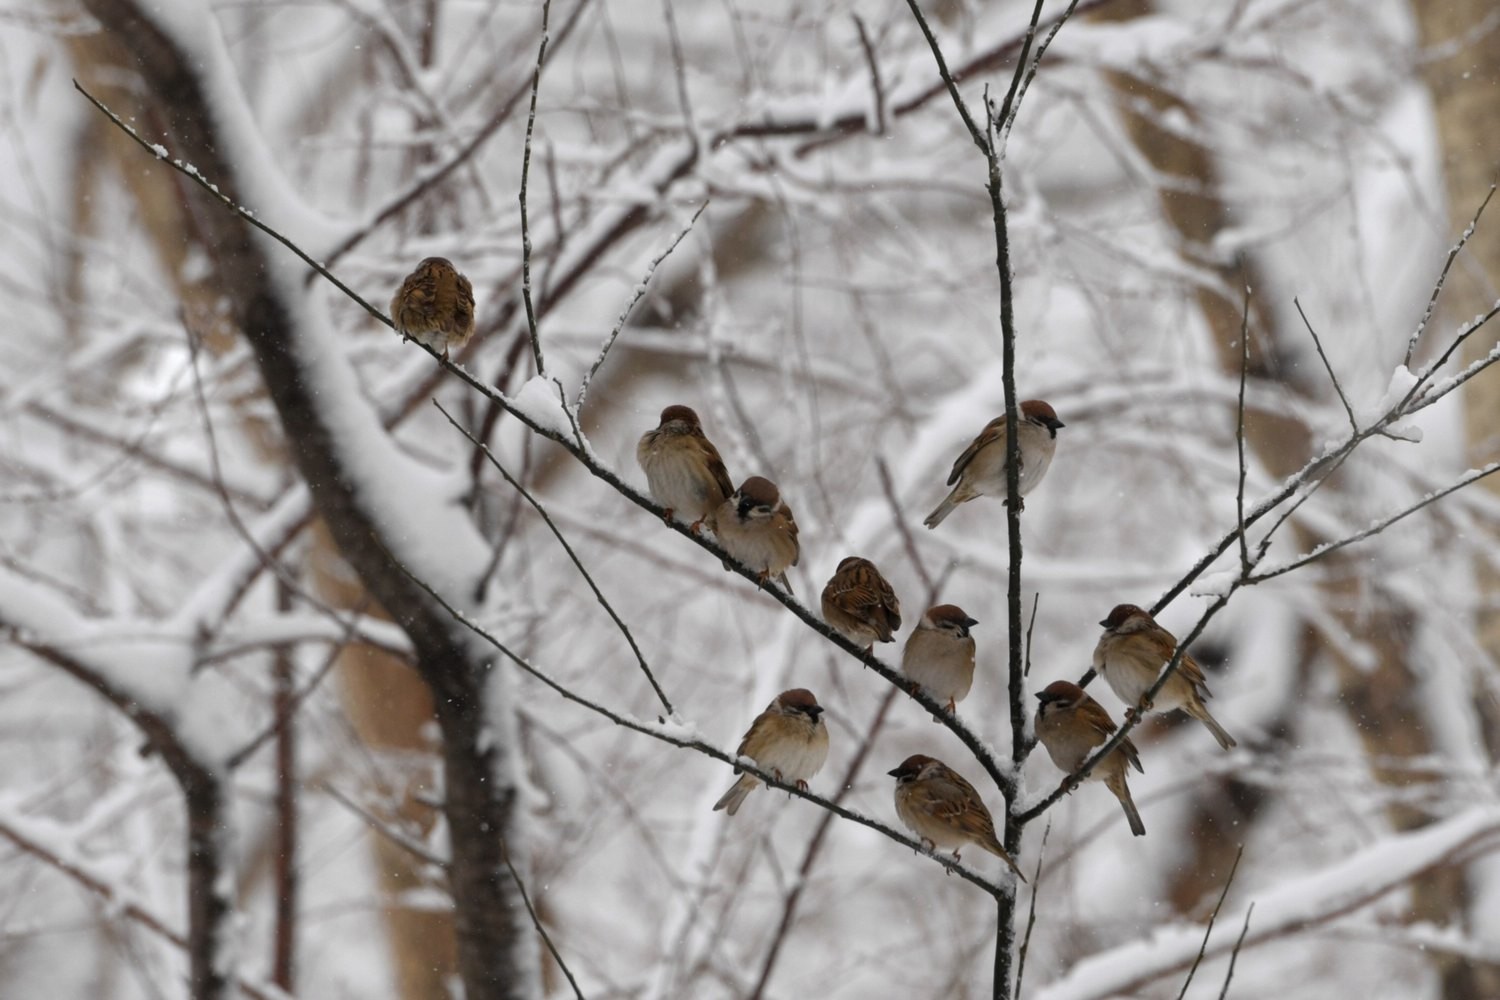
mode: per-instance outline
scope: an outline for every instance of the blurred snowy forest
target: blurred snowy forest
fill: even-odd
[[[992,752],[1024,813],[1063,778],[1042,752],[1011,773],[1012,701],[1085,671],[1108,609],[1173,597],[1157,617],[1181,638],[1226,594],[1193,648],[1238,748],[1226,754],[1192,720],[1152,716],[1132,731],[1146,769],[1131,782],[1149,834],[1135,839],[1103,786],[1086,784],[1023,827],[1013,921],[1027,1000],[1178,996],[1222,901],[1187,997],[1492,999],[1500,995],[1500,494],[1500,376],[1475,369],[1497,346],[1487,315],[1500,295],[1500,206],[1450,260],[1500,167],[1500,14],[1489,0],[1081,0],[1039,62],[1001,163],[1013,274],[1017,392],[1052,403],[1065,424],[1051,470],[1021,515],[1030,675],[1007,691],[1007,515],[997,499],[967,504],[935,532],[921,527],[958,452],[1004,405],[997,249],[985,168],[905,0],[552,0],[525,189],[536,341],[523,302],[521,176],[544,11],[538,0],[21,0],[0,6],[0,142],[5,364],[0,380],[0,997],[728,1000],[995,997],[996,897],[886,836],[784,792],[758,791],[733,820],[709,808],[732,780],[726,761],[641,733],[733,751],[750,720],[783,688],[810,687],[826,709],[833,750],[812,792],[895,828],[890,769],[913,752],[942,758],[976,784],[999,823],[1009,806],[959,730]],[[672,402],[696,407],[734,478],[776,479],[802,529],[795,593],[811,607],[840,558],[868,556],[896,586],[906,621],[888,664],[927,605],[954,602],[978,620],[979,674],[952,727],[931,713],[590,470],[578,455],[642,489],[634,446]],[[479,335],[452,360],[495,393],[477,391],[113,124],[73,82],[380,309],[420,258],[447,256],[474,282]],[[970,108],[1010,87],[1033,3],[925,0],[920,4]],[[1282,497],[1248,533],[1252,586],[1236,539],[1242,308],[1249,285],[1244,507]],[[565,448],[517,418],[572,436],[540,361],[573,402],[616,324],[622,329],[575,414],[588,445]],[[497,466],[535,497],[640,648],[635,652],[545,521]],[[619,715],[615,722],[521,669],[468,627],[479,626],[561,688]],[[995,858],[970,849],[963,865],[994,883],[1009,877]],[[1098,681],[1089,689],[1119,720],[1124,706]],[[1381,527],[1286,573],[1304,554]],[[1070,7],[1046,0],[1043,29]],[[1227,538],[1219,560],[1176,589]]]

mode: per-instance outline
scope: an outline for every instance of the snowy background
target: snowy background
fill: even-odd
[[[1007,806],[953,734],[827,641],[393,333],[281,245],[257,239],[296,336],[289,351],[319,423],[287,426],[241,329],[210,199],[123,135],[72,86],[74,79],[175,158],[174,125],[108,14],[125,0],[59,1],[0,9],[0,275],[8,305],[0,394],[0,996],[134,998],[188,996],[187,913],[184,795],[151,725],[223,788],[221,896],[231,911],[213,960],[263,994],[326,998],[480,996],[455,964],[442,739],[403,609],[378,607],[297,461],[309,434],[326,435],[387,552],[568,689],[647,722],[662,711],[627,645],[542,520],[429,401],[435,398],[538,497],[634,635],[687,731],[731,752],[750,721],[780,689],[808,686],[827,709],[833,753],[813,789],[893,825],[890,768],[921,751],[975,780],[997,818]],[[534,290],[548,373],[576,390],[655,258],[705,208],[658,270],[591,387],[579,418],[598,461],[641,488],[635,443],[670,403],[695,406],[736,481],[760,473],[779,482],[802,531],[793,588],[810,606],[844,555],[874,559],[903,600],[904,638],[928,604],[956,603],[978,620],[979,674],[960,716],[1008,760],[1004,513],[998,501],[966,504],[935,532],[920,527],[957,453],[1004,406],[995,246],[984,170],[905,2],[555,0],[527,186]],[[1024,509],[1024,608],[1038,598],[1027,692],[1083,673],[1110,607],[1156,602],[1235,524],[1239,308],[1252,284],[1248,504],[1349,431],[1349,417],[1292,300],[1299,301],[1360,424],[1379,417],[1451,248],[1482,201],[1497,151],[1446,139],[1434,66],[1500,50],[1500,20],[1480,1],[1456,41],[1433,41],[1409,2],[1093,0],[1063,27],[1025,98],[1003,161],[1016,294],[1017,388],[1065,420],[1052,470]],[[1177,996],[1240,847],[1244,853],[1188,997],[1217,997],[1252,903],[1231,996],[1495,997],[1500,994],[1500,837],[1496,499],[1485,483],[1444,498],[1368,541],[1237,595],[1193,647],[1238,750],[1223,754],[1197,723],[1155,717],[1134,732],[1147,771],[1131,780],[1149,835],[1135,840],[1103,787],[1086,785],[1026,829],[1020,910],[1035,906],[1022,994],[1037,999]],[[996,910],[986,894],[874,832],[795,800],[760,790],[732,821],[709,809],[732,779],[724,763],[638,735],[564,700],[475,641],[497,675],[481,710],[519,797],[507,843],[557,948],[589,998],[990,997]],[[528,0],[136,3],[197,72],[238,200],[378,309],[421,257],[447,255],[475,284],[480,334],[456,361],[483,383],[537,401],[521,290],[520,171],[542,8]],[[1497,458],[1495,393],[1479,378],[1409,420],[1416,433],[1372,439],[1292,515],[1268,549],[1267,567],[1356,532]],[[970,106],[1005,92],[1032,4],[944,0],[924,6]],[[1492,300],[1500,222],[1483,219],[1410,363],[1429,365]],[[1158,617],[1186,634],[1238,564],[1233,550]],[[1039,752],[1020,771],[1025,806],[1062,777]],[[541,984],[516,996],[574,995],[528,929]],[[996,880],[1002,866],[976,850],[964,860]],[[1090,689],[1118,719],[1123,707],[1101,682]]]

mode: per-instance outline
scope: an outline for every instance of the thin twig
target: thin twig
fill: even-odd
[[[921,555],[904,511],[897,496],[892,478],[883,456],[877,456],[875,463],[878,479],[884,496],[892,512],[892,519],[901,538],[906,555],[930,596],[929,602],[936,599],[936,585]]]
[[[1101,760],[1114,750],[1145,717],[1145,713],[1137,712],[1126,718],[1110,737],[1072,774],[1064,778],[1059,786],[1041,800],[1026,809],[1012,815],[1012,821],[1023,825],[1043,813],[1070,791],[1079,786]],[[1172,655],[1152,685],[1140,699],[1144,703],[1153,701],[1160,690],[1177,671],[1189,645],[1201,634],[1211,620],[1228,602],[1232,595],[1249,581],[1238,577],[1206,610],[1186,637],[1176,645]]]
[[[1226,898],[1243,855],[1244,848],[1242,844],[1237,851],[1235,859],[1215,907],[1211,914],[1206,927],[1202,943],[1178,995],[1177,1000],[1183,1000],[1196,972],[1204,957],[1214,924]]]
[[[546,375],[535,310],[531,293],[531,265],[532,247],[529,230],[527,195],[538,92],[548,43],[548,26],[551,0],[543,0],[539,49],[533,75],[523,149],[523,160],[518,193],[522,247],[522,297],[527,320],[528,333],[537,375]]]
[[[369,827],[392,843],[423,861],[446,871],[451,867],[448,859],[433,852],[421,843],[370,812],[342,792],[332,784],[324,782],[319,786],[323,791],[357,816]]]
[[[272,980],[282,989],[292,992],[295,982],[297,947],[299,939],[299,891],[301,886],[300,827],[299,805],[300,783],[297,766],[297,731],[292,722],[296,712],[294,643],[278,644],[273,655],[273,718],[276,729],[274,865],[275,884]],[[285,586],[278,586],[276,596],[278,611],[290,611],[292,594]]]
[[[1018,950],[1016,978],[1013,993],[1014,1000],[1020,1000],[1026,959],[1029,949],[1029,943],[1036,920],[1036,907],[1040,886],[1042,869],[1047,841],[1050,835],[1051,821],[1049,820],[1045,828],[1038,852],[1036,866],[1031,884],[1031,894],[1029,902],[1027,924]]]
[[[696,156],[703,148],[690,99],[686,75],[687,60],[683,50],[674,12],[672,0],[662,0],[663,16],[667,31],[670,55],[678,100],[687,137]]]
[[[831,827],[834,814],[825,812],[808,844],[794,882],[784,900],[781,918],[766,955],[755,987],[751,990],[748,1000],[759,1000],[763,996],[783,945],[787,939],[802,895],[809,883],[812,870]],[[840,804],[852,791],[854,783],[898,693],[894,688],[884,696],[871,723],[848,766],[839,781],[833,801]]]
[[[352,640],[362,613],[372,599],[367,594],[362,600],[340,638],[332,644],[326,657],[304,686],[289,695],[285,705],[285,713],[279,711],[271,723],[248,741],[238,750],[226,758],[224,766],[231,771],[237,769],[269,740],[278,734],[300,708],[302,704],[321,683],[336,664],[339,657]]]
[[[198,335],[184,323],[184,331],[189,352],[189,367],[194,388],[195,399],[200,411],[207,445],[212,479],[222,507],[232,529],[254,553],[264,567],[270,570],[279,583],[316,611],[344,629],[356,629],[359,616],[343,617],[339,611],[302,587],[289,570],[272,554],[266,551],[239,514],[225,486],[217,438],[198,363],[200,348]]]
[[[928,850],[919,842],[883,823],[848,809],[829,799],[781,780],[749,758],[730,754],[700,740],[681,736],[676,726],[655,727],[615,711],[604,704],[582,696],[544,673],[450,603],[430,584],[413,573],[386,550],[392,562],[458,622],[494,648],[515,665],[563,698],[609,720],[616,725],[679,748],[692,750],[753,775],[768,786],[813,803],[845,819],[881,833],[889,839],[931,859],[996,898],[1013,894],[1013,883],[1003,886],[987,879],[960,862]]]
[[[74,79],[73,87],[128,136],[154,157],[188,178],[243,220],[289,249],[292,253],[379,321],[394,328],[390,319],[337,278],[323,265],[313,259],[291,240],[261,221],[222,192],[194,167],[171,157],[165,147],[147,142],[129,125]]]
[[[1219,995],[1219,1000],[1226,1000],[1238,957],[1247,935],[1254,907],[1253,901],[1247,908],[1244,924],[1240,935],[1232,951],[1223,986]]]
[[[710,202],[705,200],[694,213],[689,221],[676,235],[665,249],[649,263],[644,277],[620,315],[595,360],[581,382],[574,407],[581,410],[587,397],[588,390],[594,377],[605,362],[616,340],[620,335],[628,318],[645,294],[657,268],[676,248],[691,230]]]
[[[495,111],[449,159],[433,170],[413,180],[409,187],[396,196],[329,252],[325,265],[331,267],[386,223],[400,214],[470,160],[496,133],[506,122],[530,89],[529,83],[521,83],[495,105]],[[591,0],[579,0],[558,31],[552,47],[554,51],[567,40]]]
[[[1040,594],[1038,592],[1033,594],[1033,606],[1025,634],[1025,650],[1023,676],[1028,677],[1031,667],[1032,639],[1033,631],[1037,615]]]
[[[1241,574],[1246,575],[1252,570],[1245,527],[1245,512],[1244,503],[1247,474],[1245,413],[1245,397],[1249,358],[1249,313],[1251,289],[1247,281],[1245,286],[1241,325],[1239,334],[1241,351],[1238,389],[1236,435],[1238,466],[1236,502],[1236,519],[1241,561]]]
[[[1003,152],[1021,105],[1037,73],[1045,53],[1065,22],[1074,14],[1079,4],[1079,0],[1071,0],[1066,10],[1053,21],[1047,34],[1043,39],[1029,65],[1025,64],[1024,55],[1018,65],[1018,71],[1021,66],[1025,66],[1025,74],[1007,114],[1003,117],[999,132],[1001,152]],[[1039,2],[1028,30],[1027,39],[1028,43],[1035,32],[1041,7]]]
[[[533,508],[540,516],[584,579],[597,600],[621,632],[636,658],[639,666],[670,717],[676,711],[657,681],[629,628],[604,595],[570,544],[542,505],[502,464],[487,445],[480,441],[445,409],[435,398],[433,404],[453,426],[478,448],[489,462],[500,474]]]
[[[1318,355],[1332,383],[1349,420],[1352,431],[1357,435],[1360,429],[1355,413],[1322,346],[1320,339],[1301,306],[1299,298],[1293,297],[1294,305],[1313,341]]]
[[[883,135],[886,131],[886,100],[882,78],[873,44],[863,20],[857,13],[851,13],[851,18],[855,25],[861,47],[869,69],[874,102],[874,119],[871,130],[873,135]]]
[[[958,90],[956,82],[947,65],[940,46],[916,0],[908,0],[908,5],[937,63],[940,76],[962,120],[975,144],[988,159],[993,155],[992,147],[985,130],[981,129],[972,115]],[[1030,42],[1030,32],[1023,46],[1022,59]],[[1038,0],[1038,9],[1042,1]]]
[[[1475,232],[1480,218],[1496,191],[1496,184],[1491,184],[1484,198],[1457,242],[1449,251],[1419,323],[1409,339],[1403,359],[1403,364],[1409,368],[1419,341],[1434,314],[1437,301],[1441,291],[1445,285],[1449,272],[1457,257],[1464,248]]]
[[[21,831],[8,818],[0,817],[0,835],[21,850],[70,878],[89,892],[101,899],[110,913],[122,915],[140,925],[162,939],[185,951],[189,945],[183,935],[167,926],[164,920],[134,901],[124,897],[116,887],[87,871],[74,860],[66,859],[40,838]],[[257,984],[235,973],[235,981],[240,989],[255,1000],[291,1000],[290,994],[271,984]],[[50,835],[55,829],[50,823],[47,829]]]
[[[577,982],[545,928],[531,901],[525,886],[511,860],[509,855],[508,844],[502,840],[501,847],[501,857],[520,894],[532,922],[550,953],[572,988],[577,1000],[586,1000]]]
[[[1450,485],[1426,496],[1419,501],[1386,518],[1381,520],[1354,534],[1322,546],[1290,562],[1250,577],[1246,580],[1247,584],[1258,584],[1285,574],[1324,557],[1338,550],[1377,534],[1414,513],[1451,494],[1500,470],[1500,461],[1477,470],[1473,470]]]

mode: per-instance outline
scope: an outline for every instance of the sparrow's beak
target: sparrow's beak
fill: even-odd
[[[813,721],[817,721],[819,717],[824,711],[823,706],[814,705],[805,707],[802,709]]]
[[[888,775],[899,778],[905,775],[905,771],[903,767],[898,767],[887,772]]]
[[[963,619],[963,624],[965,628],[970,628],[980,623],[977,620],[970,618]]]
[[[1066,424],[1060,420],[1054,418],[1051,425],[1054,430],[1062,428],[1066,426]]]
[[[1107,620],[1102,620],[1097,623],[1102,627],[1107,628],[1109,627]]]
[[[1044,692],[1036,692],[1034,696],[1038,699],[1039,702],[1046,703],[1050,700],[1048,695]]]

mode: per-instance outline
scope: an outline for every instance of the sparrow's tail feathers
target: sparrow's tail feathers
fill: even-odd
[[[1004,861],[1022,882],[1026,883],[1027,879],[1011,857],[995,839],[981,840],[981,846]]]
[[[1223,750],[1228,750],[1237,745],[1235,740],[1213,717],[1204,706],[1198,705],[1189,709],[1189,714],[1200,720],[1211,732]]]
[[[726,810],[729,816],[735,815],[748,794],[759,784],[759,780],[750,774],[744,774],[735,782],[713,807],[713,811]]]
[[[1115,793],[1126,815],[1133,836],[1144,836],[1146,832],[1143,822],[1138,812],[1127,785],[1122,780],[1117,788],[1111,785],[1110,790]]]
[[[961,501],[957,499],[958,491],[956,487],[923,522],[929,529],[936,528],[943,520],[947,518]]]

